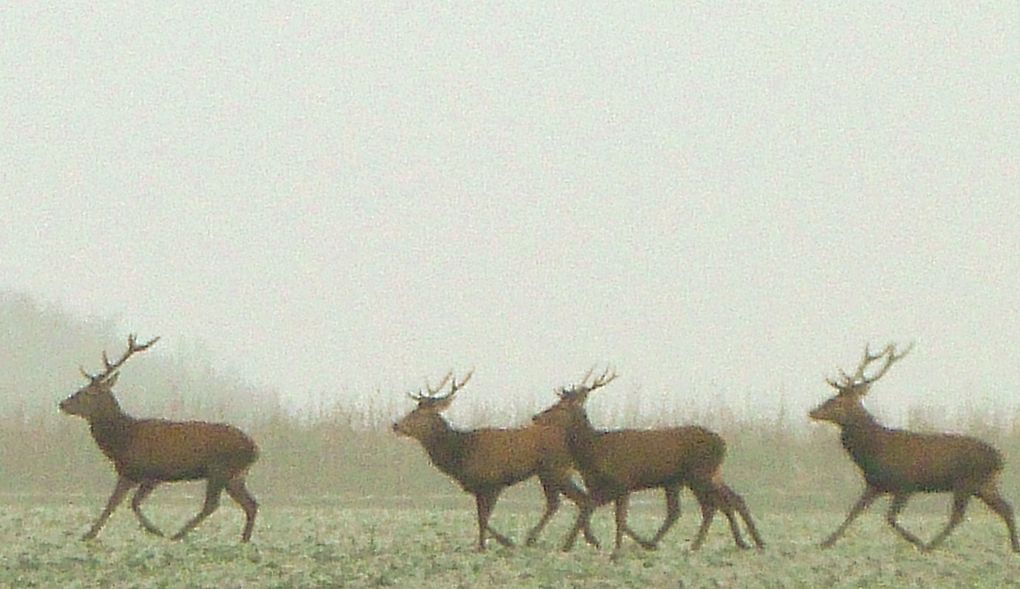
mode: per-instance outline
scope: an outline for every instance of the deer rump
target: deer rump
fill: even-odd
[[[673,484],[688,485],[693,481],[701,482],[719,479],[721,466],[726,450],[725,442],[718,434],[697,425],[653,430],[617,430],[599,433],[587,444],[575,438],[568,438],[568,444],[586,485],[598,500],[607,500],[625,492],[655,488]]]
[[[937,433],[929,434],[888,429],[869,434],[865,439],[843,435],[843,444],[861,470],[868,485],[885,492],[922,492],[977,491],[1004,468],[1003,458],[997,450],[983,441],[967,436]]]
[[[103,452],[113,459],[118,474],[135,481],[152,480],[170,482],[199,480],[214,476],[221,476],[228,479],[245,472],[258,457],[258,450],[254,442],[237,428],[224,424],[195,421],[179,422],[157,419],[142,419],[112,437],[111,447],[102,447]]]
[[[457,432],[456,441],[451,442],[448,452],[439,451],[433,457],[436,466],[456,479],[464,490],[471,492],[489,488],[511,486],[542,472],[551,472],[570,467],[571,463],[562,434],[553,428],[532,426],[518,429],[483,428],[466,432]]]

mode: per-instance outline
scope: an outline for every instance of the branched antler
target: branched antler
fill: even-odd
[[[106,379],[112,375],[127,359],[135,353],[146,350],[161,338],[157,336],[142,345],[137,343],[135,334],[129,334],[128,339],[128,348],[116,362],[111,363],[105,350],[102,351],[102,358],[104,366],[104,371],[98,374],[92,374],[84,370],[84,367],[79,366],[80,372],[87,378],[94,382],[98,382]]]
[[[563,387],[558,391],[558,395],[562,398],[575,398],[582,397],[597,389],[602,387],[617,378],[618,374],[611,367],[607,367],[603,373],[593,379],[589,386],[588,381],[594,372],[594,365],[584,376],[579,383],[569,387]]]
[[[913,341],[901,352],[897,353],[895,344],[891,343],[877,353],[871,354],[869,344],[865,345],[863,357],[853,375],[848,375],[843,369],[839,369],[840,377],[839,381],[826,378],[829,385],[841,391],[869,386],[884,376],[891,366],[909,353],[914,347]],[[885,364],[871,377],[865,376],[865,371],[869,365],[882,358],[886,358]]]
[[[446,400],[450,398],[468,382],[473,375],[474,369],[471,369],[465,377],[458,383],[456,379],[453,375],[453,370],[449,371],[438,384],[434,387],[429,384],[427,380],[425,384],[427,393],[408,393],[408,397],[417,402],[427,401],[432,402],[437,402]],[[438,394],[447,383],[452,380],[451,388],[449,392],[443,395]]]

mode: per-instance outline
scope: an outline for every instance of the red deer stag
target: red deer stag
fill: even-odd
[[[1013,552],[1020,552],[1016,532],[1012,507],[998,492],[998,477],[1003,467],[1002,455],[988,444],[972,437],[940,433],[924,434],[884,427],[863,407],[862,400],[872,385],[912,349],[913,343],[898,354],[895,345],[890,344],[880,352],[873,355],[865,345],[864,355],[855,373],[851,376],[842,371],[840,381],[826,380],[837,391],[836,395],[809,413],[812,419],[831,422],[840,427],[842,444],[864,476],[866,488],[842,524],[821,545],[829,548],[843,535],[850,524],[880,495],[889,494],[893,497],[885,520],[902,537],[921,550],[929,550],[939,546],[962,520],[970,497],[975,495],[1003,519],[1007,525]],[[952,512],[948,523],[927,545],[896,521],[911,494],[919,492],[953,492]],[[884,357],[885,363],[872,377],[864,374],[868,366]]]
[[[554,426],[565,431],[567,446],[590,494],[591,501],[581,513],[563,548],[568,551],[572,548],[579,527],[587,526],[596,506],[613,501],[615,505],[616,536],[613,557],[619,556],[624,533],[646,549],[653,550],[679,517],[679,491],[685,486],[691,489],[700,505],[703,519],[692,546],[694,551],[701,547],[717,510],[721,509],[728,519],[735,542],[741,548],[749,548],[742,536],[733,511],[740,513],[758,548],[765,545],[742,498],[721,480],[721,466],[725,453],[725,444],[720,436],[702,427],[692,426],[645,430],[598,431],[592,425],[584,408],[589,393],[610,383],[617,375],[608,370],[587,385],[592,370],[577,385],[559,390],[560,401],[533,418],[535,424]],[[641,538],[627,524],[629,497],[633,491],[662,488],[665,494],[667,510],[666,518],[651,540]]]
[[[473,375],[472,371],[459,383],[453,378],[449,394],[436,395],[452,377],[451,371],[435,389],[426,383],[428,394],[409,395],[417,404],[416,408],[392,426],[396,433],[416,439],[421,443],[435,466],[458,482],[463,489],[475,496],[478,525],[478,551],[485,551],[487,535],[491,535],[502,545],[508,547],[513,545],[510,539],[495,530],[488,522],[501,491],[537,474],[545,496],[546,504],[542,517],[528,535],[527,544],[533,546],[542,530],[560,506],[560,494],[565,495],[583,510],[589,499],[571,479],[572,467],[561,432],[551,428],[533,426],[515,429],[484,428],[467,431],[456,431],[440,414],[451,405],[455,395]],[[589,528],[584,527],[585,539],[597,547],[597,540]]]
[[[245,473],[257,458],[258,450],[253,441],[240,430],[224,424],[192,421],[176,422],[157,419],[137,419],[126,414],[112,393],[121,365],[136,352],[144,351],[157,341],[158,337],[139,345],[131,334],[126,350],[119,360],[111,363],[104,350],[102,357],[105,370],[93,376],[81,368],[82,374],[89,380],[88,384],[59,404],[63,412],[85,418],[89,423],[92,436],[101,450],[113,463],[119,478],[103,512],[82,539],[89,540],[96,537],[111,515],[132,488],[137,487],[130,504],[143,529],[155,535],[163,536],[162,532],[148,520],[140,509],[141,504],[160,483],[204,479],[208,480],[204,507],[172,539],[179,540],[217,509],[223,489],[245,510],[246,519],[241,542],[250,541],[257,510],[257,503],[245,486]]]

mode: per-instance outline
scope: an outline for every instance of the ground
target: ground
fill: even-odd
[[[1020,557],[1009,551],[1004,526],[984,510],[976,509],[941,550],[922,555],[884,526],[880,508],[861,517],[842,542],[825,551],[816,544],[842,520],[843,511],[756,512],[767,546],[762,552],[735,550],[722,517],[717,521],[703,550],[694,554],[687,549],[698,524],[698,512],[687,502],[682,519],[657,552],[646,552],[631,542],[618,562],[609,561],[607,548],[596,552],[580,542],[571,554],[557,549],[573,515],[573,506],[564,506],[536,547],[508,550],[495,546],[482,555],[474,552],[474,518],[468,497],[452,497],[439,507],[349,507],[341,501],[289,506],[265,500],[251,545],[237,543],[244,516],[229,501],[184,542],[174,542],[142,533],[126,505],[115,514],[96,542],[77,540],[102,507],[103,498],[92,497],[46,502],[6,501],[0,519],[0,585],[15,587],[357,587],[527,588],[694,587],[1020,587]],[[500,507],[493,519],[497,528],[521,540],[539,513],[513,504]],[[156,524],[172,531],[197,510],[200,499],[194,504],[153,501],[145,508]],[[636,506],[631,519],[636,529],[652,531],[659,522],[661,507],[651,496]],[[943,512],[904,515],[903,522],[929,538],[946,519]],[[612,545],[612,513],[605,507],[596,515],[595,530],[606,546]]]

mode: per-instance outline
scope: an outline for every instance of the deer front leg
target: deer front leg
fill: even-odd
[[[570,499],[579,508],[579,515],[585,508],[585,506],[590,504],[593,511],[595,507],[594,501],[589,495],[584,492],[571,480],[568,477],[563,483],[560,491]],[[580,529],[584,536],[586,542],[591,546],[597,549],[600,549],[600,542],[590,528],[590,515],[584,522]]]
[[[882,492],[868,485],[856,503],[852,508],[844,522],[839,527],[836,531],[820,544],[824,548],[828,548],[834,545],[837,540],[843,535],[849,526]]]
[[[492,512],[500,491],[496,491],[487,491],[476,494],[476,503],[479,532],[478,547],[478,551],[484,551],[486,548],[485,542],[486,538],[486,533],[491,534],[499,543],[505,547],[512,547],[513,543],[511,540],[497,531],[488,524]]]
[[[109,498],[105,508],[88,532],[82,536],[82,540],[90,540],[96,537],[114,511],[124,499],[129,491],[138,484],[131,480],[121,476],[118,479],[114,490]]]
[[[666,516],[658,531],[656,533],[650,543],[656,547],[668,531],[675,523],[680,515],[680,507],[679,498],[680,486],[669,486],[664,488],[666,503]]]

